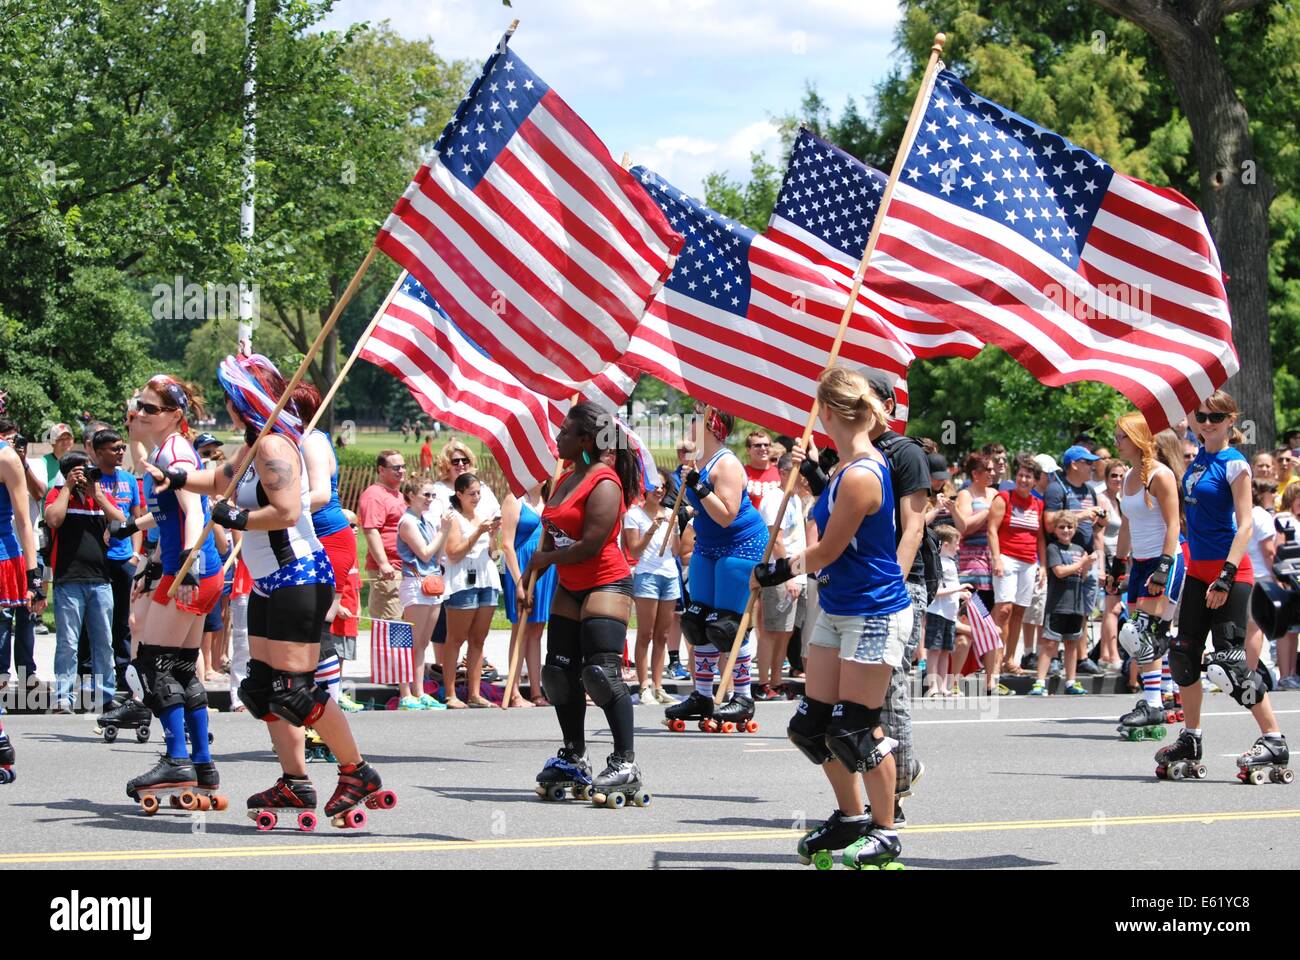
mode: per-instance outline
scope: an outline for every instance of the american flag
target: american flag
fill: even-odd
[[[764,235],[813,261],[822,260],[837,268],[842,286],[848,291],[861,259],[888,180],[887,176],[802,127],[794,141],[782,187]],[[984,346],[977,338],[920,310],[890,300],[863,283],[859,295],[884,324],[920,358],[948,356],[974,357]]]
[[[697,399],[781,433],[801,435],[815,397],[816,381],[825,366],[847,298],[837,270],[825,263],[817,263],[708,208],[642,166],[631,170],[687,242],[671,275],[635,332],[625,360]],[[914,357],[911,350],[888,331],[860,300],[850,321],[841,353],[842,364],[876,369],[897,383]],[[907,420],[904,402],[896,410],[896,430]]]
[[[1201,212],[1179,193],[1125,176],[1088,151],[976,94],[946,70],[939,73],[883,223],[866,281],[881,295],[930,314],[1005,350],[1047,386],[1091,380],[1109,384],[1138,405],[1154,432],[1178,420],[1238,369],[1222,270]]]
[[[972,644],[971,651],[973,656],[980,657],[1003,645],[1000,631],[977,594],[972,594],[966,605],[968,623],[972,632]]]
[[[408,622],[377,619],[372,621],[371,658],[372,681],[379,684],[410,683],[415,682],[413,660],[413,626]]]
[[[398,201],[375,244],[418,279],[462,330],[529,388],[552,398],[567,398],[625,352],[631,335],[682,242],[637,182],[616,162],[584,122],[502,41],[435,145],[434,152]]]

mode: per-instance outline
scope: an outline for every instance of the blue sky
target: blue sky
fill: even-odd
[[[899,13],[893,0],[644,0],[634,4],[609,0],[515,0],[509,9],[495,0],[340,0],[323,26],[339,29],[357,21],[389,21],[402,35],[412,38],[432,37],[441,56],[482,60],[514,17],[522,21],[511,47],[585,119],[617,158],[626,150],[634,162],[650,167],[684,190],[699,194],[703,175],[716,170],[744,179],[755,149],[779,161],[779,143],[772,117],[797,109],[806,81],[812,81],[836,113],[849,96],[863,97],[888,72]]]

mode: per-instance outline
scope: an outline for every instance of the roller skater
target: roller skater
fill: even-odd
[[[555,439],[559,456],[574,466],[561,477],[541,515],[545,532],[516,583],[516,613],[523,617],[532,605],[523,585],[534,573],[539,579],[554,565],[559,581],[551,600],[546,657],[540,677],[545,698],[554,706],[564,745],[558,758],[581,758],[585,768],[585,732],[586,696],[603,711],[613,737],[614,753],[604,776],[615,797],[625,800],[626,765],[612,760],[616,756],[631,764],[634,748],[633,701],[620,671],[633,599],[632,571],[617,541],[622,519],[631,496],[641,485],[640,465],[626,443],[619,443],[606,413],[587,401],[571,407]],[[642,776],[632,763],[638,785]],[[612,455],[613,467],[602,461]]]
[[[820,535],[817,543],[798,555],[754,567],[754,579],[761,588],[781,583],[803,571],[817,571],[821,612],[810,638],[807,659],[806,692],[788,726],[789,739],[812,762],[820,767],[835,793],[840,821],[865,817],[864,787],[872,813],[872,834],[893,859],[900,853],[895,824],[898,779],[894,752],[899,742],[883,732],[882,715],[893,672],[901,668],[911,635],[912,604],[894,544],[894,498],[888,463],[870,440],[885,422],[885,410],[861,373],[837,366],[820,375],[817,392],[822,425],[842,457],[812,511]],[[796,443],[792,455],[797,462],[805,458],[802,443]],[[908,781],[919,770],[908,763]],[[801,857],[807,855],[809,843],[805,840]]]
[[[1288,784],[1293,783],[1294,773],[1288,768],[1289,758],[1289,749],[1284,736],[1278,735],[1259,737],[1251,748],[1237,759],[1238,771],[1237,777],[1241,782],[1260,786],[1267,780],[1275,783]]]
[[[143,743],[149,740],[151,733],[152,712],[140,702],[132,698],[110,702],[110,707],[97,720],[97,729],[106,743],[114,743],[121,728],[134,730],[138,742]]]
[[[271,788],[248,798],[247,803],[248,817],[254,821],[260,833],[272,830],[278,825],[279,814],[284,811],[297,812],[297,828],[303,832],[313,832],[317,826],[318,818],[315,812],[318,802],[314,785],[304,776],[286,774],[281,776]]]
[[[331,799],[326,803],[325,812],[334,827],[342,829],[360,829],[366,824],[367,816],[361,805],[373,810],[378,809],[390,810],[396,806],[397,798],[393,791],[382,790],[382,781],[376,770],[363,760],[357,763],[339,765],[339,780]]]
[[[847,849],[866,836],[874,825],[868,813],[848,818],[837,809],[823,823],[804,834],[797,846],[797,855],[801,864],[814,866],[819,870],[831,870],[834,862],[833,851]]]
[[[643,807],[649,804],[651,798],[649,793],[642,790],[641,773],[632,751],[622,752],[616,751],[607,757],[607,767],[594,778],[591,787],[591,799],[594,805],[616,809],[622,807],[630,800],[634,806]]]
[[[0,725],[0,785],[12,783],[16,780],[16,774],[14,770],[15,760],[15,752],[11,742]]]
[[[895,833],[873,828],[868,834],[844,850],[841,860],[846,867],[859,870],[902,870],[905,866],[897,859],[901,852],[901,845]]]
[[[694,689],[687,698],[665,709],[664,725],[674,732],[685,731],[688,721],[699,721],[700,730],[705,729],[706,724],[711,722],[714,714],[714,702],[712,693],[704,693]],[[713,682],[710,677],[710,690]]]
[[[1187,779],[1205,779],[1207,770],[1202,760],[1202,739],[1200,735],[1184,729],[1174,744],[1160,749],[1155,756],[1156,764],[1156,775],[1158,779],[1180,780]]]
[[[1167,721],[1167,714],[1163,707],[1153,707],[1144,700],[1139,700],[1133,709],[1121,717],[1117,729],[1123,739],[1130,741],[1161,740],[1165,738],[1167,731],[1164,725]]]
[[[556,801],[564,799],[566,791],[570,791],[575,800],[589,800],[592,781],[591,767],[587,755],[564,746],[560,748],[556,757],[549,758],[537,776],[537,794],[544,799]]]

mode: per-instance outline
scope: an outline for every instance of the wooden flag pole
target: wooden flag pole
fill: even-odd
[[[669,522],[668,533],[659,551],[659,557],[664,556],[668,544],[671,539],[671,530],[676,528],[684,499],[684,487],[685,475],[680,479],[672,515]],[[694,450],[690,462],[693,470],[698,467],[699,450],[702,445],[702,436],[698,434],[693,440]],[[703,429],[703,425],[707,420],[708,414],[714,409],[710,406],[705,409],[704,419],[699,421],[701,432]]]
[[[875,220],[862,257],[855,273],[852,286],[825,369],[830,369],[836,362],[873,252],[904,162],[910,150],[926,106],[946,37],[942,32],[935,35],[926,69]],[[715,703],[722,704],[730,688],[736,659],[751,622],[755,604],[759,596],[759,588],[753,586],[736,637],[736,641],[728,655],[726,666],[719,677]],[[770,531],[762,563],[770,562],[776,538],[797,478],[797,471],[792,470],[787,478],[781,503]],[[807,451],[819,410],[819,404],[815,399],[802,435],[802,445]]]
[[[222,495],[222,499],[230,499],[244,473],[252,462],[258,444],[272,429],[310,365],[335,325],[343,310],[351,300],[378,252],[378,248],[373,244],[304,357],[299,367],[285,388],[275,407],[257,436],[236,465],[231,479]],[[215,524],[210,518],[205,525],[196,545],[176,575],[168,593],[168,597],[174,597],[184,577],[201,553],[201,546],[206,540]]]
[[[348,359],[319,405],[313,418],[304,430],[304,435],[310,433],[316,426],[334,398],[344,379],[349,372],[384,315],[406,275],[405,271],[398,279],[356,344]]]
[[[501,706],[502,710],[508,710],[518,679],[522,654],[523,636],[527,621],[526,613],[517,607],[516,612],[516,622],[512,628],[510,660],[507,683]],[[525,587],[525,594],[530,608],[532,602],[538,577],[535,571],[529,577]],[[559,480],[564,462],[558,458],[550,482],[550,491],[553,493]],[[571,399],[571,406],[580,400],[580,393],[575,393]],[[544,529],[538,543],[539,550],[545,534]],[[532,683],[540,683],[540,678],[529,678]]]
[[[223,575],[228,572],[233,565],[237,560],[243,544],[242,537],[239,542],[234,545],[230,554],[227,558],[223,565],[222,570]]]

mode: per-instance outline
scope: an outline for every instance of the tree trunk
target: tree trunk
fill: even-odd
[[[1182,9],[1159,1],[1144,4],[1135,0],[1095,0],[1101,6],[1136,23],[1151,36],[1161,52],[1191,128],[1201,186],[1200,205],[1219,252],[1230,304],[1234,341],[1242,369],[1226,385],[1241,410],[1240,422],[1248,447],[1271,451],[1275,437],[1272,361],[1268,327],[1269,209],[1275,193],[1272,177],[1259,168],[1248,126],[1248,114],[1236,91],[1215,43],[1224,10],[1217,0],[1195,0]]]

